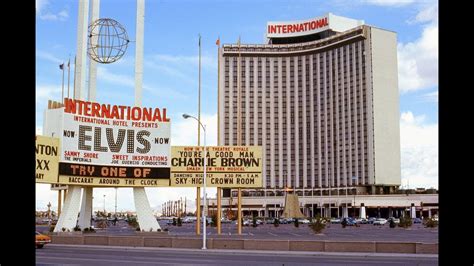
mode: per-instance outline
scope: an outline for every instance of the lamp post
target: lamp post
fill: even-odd
[[[105,194],[103,195],[104,201],[103,209],[104,211],[104,216],[105,214],[105,201],[106,195]]]
[[[354,219],[355,217],[355,203],[356,199],[355,195],[356,195],[357,190],[356,188],[354,195],[353,193],[354,197],[354,204],[352,206],[353,214]],[[352,183],[353,187],[357,178],[356,176],[352,176]]]
[[[204,150],[203,154],[204,162],[203,168],[204,166],[203,173],[203,193],[204,199],[203,206],[202,217],[203,235],[202,233],[203,239],[203,244],[202,249],[207,249],[206,246],[206,221],[207,223],[206,216],[207,205],[206,182],[206,151],[206,129],[205,125],[202,124],[200,120],[193,116],[187,114],[183,114],[183,119],[191,118],[195,119],[203,129],[204,135]],[[198,209],[201,206],[197,206]]]
[[[116,187],[115,190],[115,211],[114,216],[117,217],[117,193],[118,187]]]

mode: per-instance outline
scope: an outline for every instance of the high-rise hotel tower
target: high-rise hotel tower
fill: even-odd
[[[263,145],[263,164],[264,190],[245,190],[254,196],[263,195],[262,191],[279,194],[286,188],[293,188],[298,194],[311,192],[320,195],[336,194],[347,189],[358,194],[388,194],[401,184],[400,165],[399,100],[397,73],[397,46],[396,33],[367,25],[362,21],[336,16],[330,13],[324,16],[301,21],[269,22],[267,26],[267,44],[240,44],[226,44],[219,48],[218,139],[220,145]]]

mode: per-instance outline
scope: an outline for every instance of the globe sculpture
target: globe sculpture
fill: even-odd
[[[121,58],[125,54],[129,41],[127,33],[124,27],[120,23],[113,19],[107,18],[96,19],[89,27],[88,44],[87,53],[91,59],[99,63],[108,64],[115,62]]]

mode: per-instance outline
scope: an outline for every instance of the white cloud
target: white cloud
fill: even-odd
[[[398,59],[399,81],[399,86],[401,93],[406,92],[429,88],[438,85],[438,25],[432,24],[425,27],[421,37],[413,42],[403,43],[398,43]]]
[[[435,92],[428,93],[423,95],[422,97],[423,97],[425,101],[430,102],[438,103],[438,97],[439,99],[438,92],[439,91],[435,91]]]
[[[427,22],[437,22],[438,20],[438,4],[436,3],[434,3],[434,5],[429,6],[419,12],[416,17],[414,22],[422,23]]]
[[[108,82],[114,84],[118,84],[124,86],[129,86],[133,88],[134,88],[135,84],[134,78],[132,76],[126,75],[116,74],[111,72],[104,67],[97,67],[97,79],[100,80],[100,79]]]
[[[438,6],[437,2],[430,2],[430,5],[423,6],[421,11],[419,11],[416,17],[413,21],[407,21],[411,24],[416,23],[428,23],[424,25],[421,37],[412,42],[402,43],[398,43],[398,60],[399,88],[402,93],[438,86]]]
[[[39,50],[40,51],[36,51],[36,57],[42,59],[58,64],[58,68],[59,68],[59,64],[63,63],[65,61],[60,59],[59,58],[52,54],[51,53]]]
[[[199,66],[199,57],[196,55],[191,56],[175,55],[158,54],[152,57],[158,62],[156,63],[169,63],[177,65],[187,65],[191,64],[195,66]],[[217,58],[211,56],[201,55],[201,66],[204,68],[212,68],[217,69]]]
[[[36,0],[36,11],[37,13],[41,13],[44,9],[49,3],[49,1],[47,0]]]
[[[414,2],[414,0],[366,0],[362,2],[364,2],[368,4],[371,4],[381,6],[397,6],[395,7],[404,6],[410,4]]]
[[[425,123],[425,116],[414,116],[412,112],[408,111],[401,114],[400,125],[401,157],[402,185],[406,186],[409,183],[410,188],[419,187],[423,187],[427,188],[432,187],[438,188],[438,124],[431,124]]]
[[[43,14],[41,14],[39,15],[40,19],[50,21],[66,21],[69,16],[67,11],[66,10],[62,10],[56,14],[48,12]]]
[[[62,10],[56,13],[51,12],[48,8],[49,4],[49,0],[36,0],[36,11],[37,17],[38,15],[41,20],[54,21],[65,21],[68,19],[69,15],[67,10]]]
[[[36,103],[37,107],[46,105],[48,100],[53,100],[57,99],[57,101],[61,101],[61,81],[59,77],[58,84],[59,85],[50,85],[52,84],[44,85],[37,85],[36,88]],[[65,83],[65,95],[67,92],[67,86]]]
[[[198,125],[197,121],[191,118],[187,119],[181,118],[183,119],[176,119],[173,123],[172,132],[172,141],[171,145],[176,146],[193,145],[197,145],[197,130]],[[206,126],[206,143],[208,146],[217,145],[217,113],[212,115],[206,114],[201,114],[201,119],[202,123]],[[200,144],[203,145],[204,138],[204,134],[201,128],[201,140]]]

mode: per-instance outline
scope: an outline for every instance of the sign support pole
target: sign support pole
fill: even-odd
[[[196,218],[197,216],[196,223],[196,234],[199,235],[200,235],[200,223],[201,211],[200,207],[201,203],[200,191],[200,187],[197,187],[196,192],[197,190],[196,199]]]
[[[61,212],[61,206],[62,208],[61,203],[61,190],[58,190],[58,204],[57,217],[59,217]]]
[[[221,199],[222,189],[219,187],[217,187],[217,234],[220,235],[221,233]]]
[[[241,235],[242,233],[242,220],[241,199],[241,188],[238,188],[238,220],[238,234]]]

